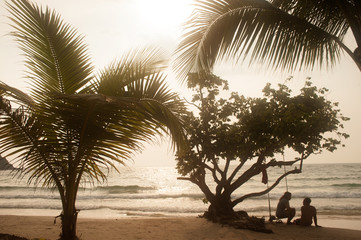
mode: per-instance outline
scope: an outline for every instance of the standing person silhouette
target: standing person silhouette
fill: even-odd
[[[295,215],[295,208],[291,208],[289,202],[292,196],[293,195],[289,192],[285,192],[283,196],[280,199],[277,206],[276,213],[276,217],[280,219],[285,218],[287,218],[287,224],[290,224],[291,222],[291,221]]]

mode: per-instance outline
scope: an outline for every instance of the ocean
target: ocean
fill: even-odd
[[[122,167],[119,174],[115,171],[110,172],[106,183],[98,185],[84,185],[79,189],[76,207],[81,210],[78,217],[106,218],[167,216],[197,216],[202,214],[209,206],[202,201],[204,196],[197,186],[187,181],[177,179],[179,175],[174,167],[133,167]],[[296,208],[298,215],[304,197],[310,197],[313,205],[317,208],[318,215],[326,215],[361,216],[361,164],[357,163],[349,164],[304,164],[302,174],[290,175],[269,193],[271,209],[273,216],[278,200],[287,189],[292,193],[291,206]],[[61,203],[57,191],[40,187],[28,186],[26,177],[22,179],[13,178],[9,175],[9,171],[0,171],[0,214],[23,215],[33,215],[58,216],[61,211]],[[235,210],[243,210],[254,216],[264,216],[268,219],[269,213],[268,195],[248,199],[238,205]],[[261,176],[256,176],[234,193],[235,197],[251,192],[264,190],[265,186],[261,181]],[[283,173],[283,167],[267,171],[270,183],[275,180],[278,175]],[[215,186],[210,180],[210,185]]]

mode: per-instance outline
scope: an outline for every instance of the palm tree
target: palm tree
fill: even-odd
[[[303,67],[312,69],[315,65],[330,67],[334,66],[338,61],[343,50],[354,60],[361,72],[361,2],[357,0],[314,0],[310,1],[304,0],[197,0],[197,10],[185,25],[186,31],[176,51],[175,69],[183,79],[190,72],[198,72],[202,70],[211,70],[217,60],[231,58],[244,61],[246,57],[251,63],[259,63],[271,68],[280,68],[284,70],[293,70]],[[344,37],[350,30],[358,47],[353,51],[346,45]]]
[[[79,186],[85,182],[103,182],[107,177],[107,170],[118,167],[136,151],[141,149],[144,142],[152,140],[155,134],[169,134],[172,138],[173,147],[179,148],[184,145],[183,125],[179,117],[183,110],[183,102],[165,85],[164,64],[160,52],[155,49],[134,50],[109,66],[97,75],[93,75],[93,67],[87,54],[87,47],[75,30],[63,22],[57,13],[48,9],[44,9],[26,0],[12,0],[7,4],[15,30],[12,34],[18,42],[26,57],[27,77],[31,84],[29,95],[4,83],[0,82],[0,152],[14,157],[22,171],[18,175],[27,174],[29,183],[58,189],[62,204],[62,228],[61,239],[76,239],[76,224],[78,212],[75,205]]]

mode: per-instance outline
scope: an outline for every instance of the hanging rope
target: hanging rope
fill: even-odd
[[[268,198],[269,212],[269,220],[270,222],[274,219],[272,219],[271,208],[270,195],[268,191],[267,196],[268,194]],[[267,190],[269,187],[269,185],[267,181]]]
[[[271,207],[270,196],[269,192],[267,193],[268,199],[269,215],[269,221],[271,222],[276,219],[275,216],[272,216],[271,211]],[[300,172],[302,171],[304,156],[303,152],[302,155],[300,163]],[[286,190],[288,193],[288,185],[287,176],[285,176]],[[267,185],[267,190],[269,187],[268,180],[268,176],[267,179],[265,182],[261,181],[264,183],[268,184]],[[283,159],[284,163],[285,161],[284,151],[282,153]],[[284,172],[286,175],[286,165],[284,165]]]
[[[285,176],[286,190],[288,193],[288,185],[287,176]],[[283,158],[284,163],[285,161],[284,152],[282,152]],[[286,175],[286,167],[284,164],[284,172]]]
[[[270,196],[269,192],[267,193],[268,199],[269,216],[269,221],[271,222],[276,219],[273,215],[272,217],[271,208]],[[267,180],[264,181],[265,177],[264,173],[265,169],[263,172],[263,177],[262,182],[266,184],[267,184],[267,189],[269,188],[268,179],[268,178],[267,176]],[[287,176],[285,176],[286,190],[288,193],[288,187]],[[284,152],[282,152],[283,160],[285,163],[285,159]],[[286,167],[284,164],[284,173],[286,174],[287,170],[286,172]],[[301,169],[302,167],[302,160],[301,162]]]

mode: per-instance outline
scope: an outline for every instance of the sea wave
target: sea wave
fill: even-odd
[[[155,206],[151,207],[147,206],[142,207],[136,206],[110,206],[104,205],[78,206],[78,209],[82,211],[90,211],[106,209],[120,213],[126,213],[126,215],[138,215],[155,213],[180,214],[190,214],[194,215],[202,213],[206,211],[208,207],[204,205],[200,205],[196,207],[192,206],[182,206],[182,207],[171,205],[160,205]],[[348,206],[346,205],[341,207],[339,206],[329,206],[317,207],[318,214],[339,215],[361,215],[361,206]],[[61,205],[50,205],[32,204],[26,205],[6,204],[0,207],[3,209],[18,209],[19,212],[23,209],[46,210],[56,210],[61,211]],[[235,210],[240,210],[248,212],[249,215],[268,215],[270,208],[266,204],[264,205],[255,207],[251,206],[243,205],[236,207]],[[271,214],[274,214],[276,208],[271,208]]]
[[[120,175],[110,175],[107,182],[103,185],[96,185],[84,184],[79,188],[76,205],[79,209],[92,211],[101,214],[109,210],[112,216],[117,216],[118,214],[133,215],[161,214],[168,213],[177,215],[188,213],[193,215],[204,212],[209,206],[203,204],[204,195],[197,186],[187,181],[177,181],[177,173],[172,168],[161,168],[156,170],[152,168],[140,168],[133,171],[127,171]],[[359,174],[361,168],[361,164],[345,169],[344,165],[319,165],[305,166],[308,170],[303,174],[287,177],[288,182],[283,181],[269,193],[273,213],[279,199],[287,188],[292,194],[291,205],[300,209],[304,197],[311,197],[312,202],[320,214],[329,213],[336,215],[351,215],[357,213],[361,214],[361,178]],[[32,209],[61,211],[61,203],[59,195],[56,189],[28,186],[26,181],[14,180],[5,176],[0,176],[0,209],[21,209]],[[268,194],[262,196],[247,199],[235,208],[260,215],[268,216]],[[260,176],[252,179],[234,193],[232,198],[237,198],[251,192],[263,191],[266,187],[261,181]],[[270,184],[276,174],[269,173]],[[210,182],[210,187],[213,192],[216,183]]]
[[[100,186],[95,188],[94,190],[105,191],[109,194],[113,194],[130,193],[137,193],[145,191],[155,190],[157,189],[156,187],[148,186],[130,185],[121,186],[117,185],[113,185],[115,186]]]
[[[180,194],[132,194],[112,195],[95,195],[97,196],[91,195],[80,195],[78,198],[79,200],[94,199],[135,199],[133,200],[140,199],[177,199],[181,198],[196,199],[201,199],[205,196],[201,193],[193,193],[185,194],[187,193],[182,193]]]
[[[0,186],[0,192],[9,191],[34,191],[42,189],[46,189],[44,188],[39,187],[17,186]]]
[[[204,198],[204,194],[200,193],[187,193],[165,194],[152,193],[140,194],[125,194],[127,193],[117,194],[99,193],[89,194],[79,193],[77,199],[86,201],[93,200],[128,200],[147,199],[151,200],[172,199],[179,199],[198,200]],[[305,197],[317,198],[322,199],[361,199],[361,192],[339,191],[341,192],[292,192],[292,198],[294,199],[298,198],[302,199]],[[9,200],[14,199],[20,200],[19,199],[27,200],[34,199],[46,199],[44,200],[60,199],[59,195],[55,193],[53,194],[46,193],[40,194],[30,194],[26,193],[22,194],[13,194],[10,193],[6,194],[1,194],[0,199],[5,199]],[[281,195],[271,194],[269,198],[273,201],[277,201]],[[269,197],[267,195],[263,195],[258,197],[254,197],[251,199],[264,199]],[[235,199],[244,196],[239,194],[234,194],[232,198]]]
[[[140,199],[177,199],[181,198],[196,199],[200,199],[204,198],[204,195],[200,193],[193,193],[195,194],[189,193],[191,194],[132,194],[110,195],[106,194],[96,195],[85,195],[79,194],[77,198],[79,200],[90,200],[95,199],[93,200],[105,199],[103,200],[112,199],[120,199],[118,200],[127,199],[135,199],[133,200]],[[59,199],[61,198],[57,195],[37,195],[19,194],[15,195],[7,194],[9,195],[4,194],[0,196],[0,199]]]
[[[289,190],[292,194],[292,198],[302,198],[307,197],[324,199],[341,198],[350,199],[354,198],[358,199],[361,198],[361,192],[342,191],[334,192],[323,192],[299,191],[295,191]],[[271,193],[269,197],[272,200],[279,200],[279,198],[283,195],[281,194]],[[264,195],[256,197],[252,197],[255,199],[261,199],[268,198],[267,194]],[[234,197],[232,198],[238,198],[244,195],[236,194],[232,196]]]
[[[346,183],[342,184],[334,184],[331,186],[335,187],[348,188],[361,188],[361,184],[353,183]]]
[[[56,195],[29,195],[23,194],[25,195],[21,195],[17,194],[19,195],[2,195],[1,194],[0,199],[12,199],[17,200],[21,199],[25,200],[32,199],[34,200],[39,199],[43,199],[47,200],[54,199],[59,199],[60,201],[60,197]]]

